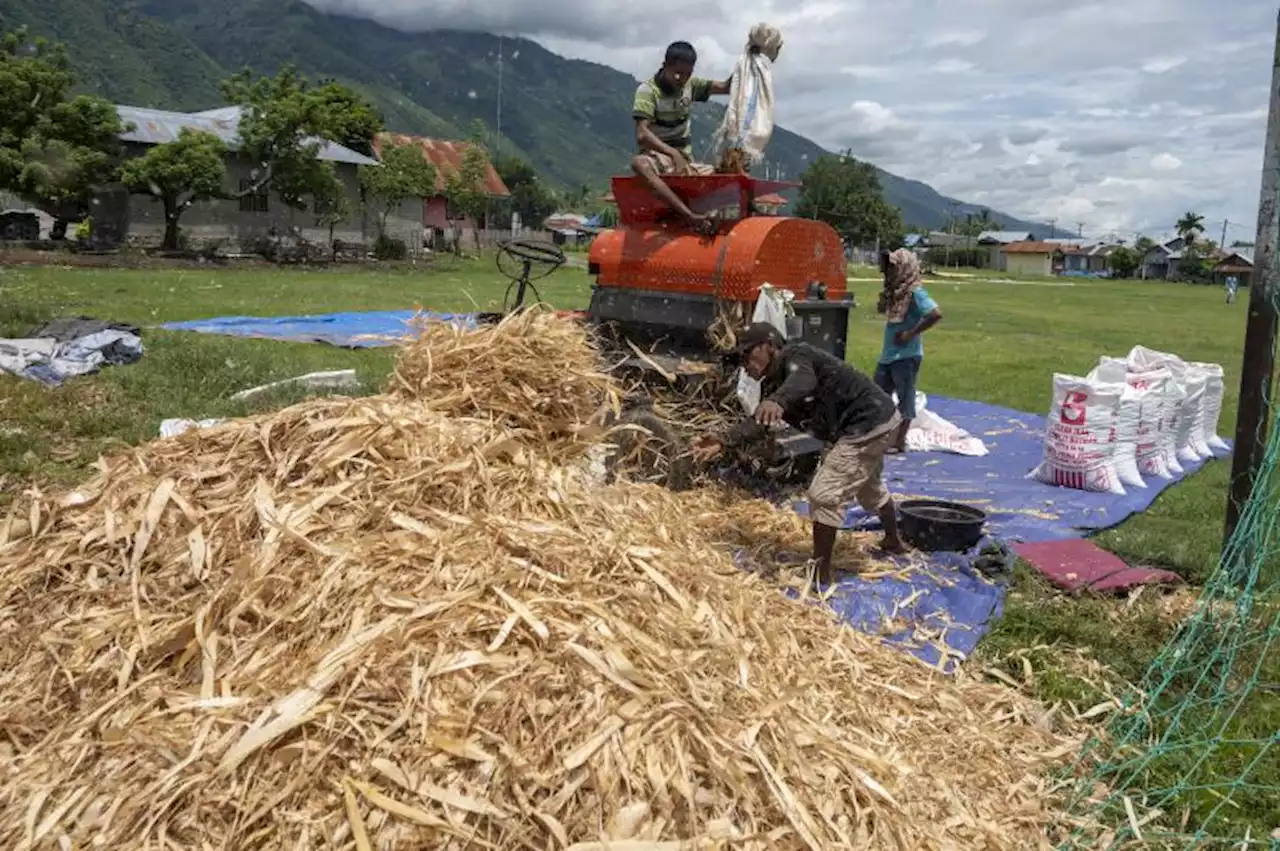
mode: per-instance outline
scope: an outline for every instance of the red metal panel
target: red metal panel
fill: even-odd
[[[744,195],[761,196],[800,186],[793,182],[763,180],[740,174],[714,174],[701,176],[663,177],[664,181],[696,212],[704,213],[740,204]],[[633,226],[650,225],[671,214],[670,209],[655,197],[644,183],[637,177],[613,177],[612,192],[619,211],[619,219],[622,224]]]

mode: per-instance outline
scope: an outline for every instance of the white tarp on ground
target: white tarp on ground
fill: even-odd
[[[927,397],[923,392],[916,392],[916,417],[912,422],[907,437],[907,450],[918,452],[944,452],[972,457],[986,456],[989,452],[983,441],[927,408]]]
[[[108,329],[61,342],[53,337],[40,337],[20,339],[0,339],[0,370],[53,387],[72,377],[94,373],[107,364],[121,365],[134,362],[143,355],[142,340],[136,335],[125,331]]]

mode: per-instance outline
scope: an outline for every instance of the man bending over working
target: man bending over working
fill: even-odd
[[[903,248],[880,256],[884,283],[878,305],[878,312],[887,316],[882,351],[874,376],[875,383],[888,394],[896,393],[902,421],[892,451],[905,452],[910,423],[916,416],[916,388],[924,354],[922,335],[942,320],[941,310],[922,285],[919,261],[914,253]]]
[[[782,421],[807,430],[830,447],[808,488],[808,498],[813,526],[813,564],[818,582],[831,582],[831,563],[838,529],[843,525],[844,505],[856,499],[865,510],[879,516],[884,528],[883,550],[901,554],[906,548],[899,535],[894,503],[883,482],[884,456],[893,443],[901,420],[890,398],[872,380],[836,357],[802,342],[786,342],[772,324],[756,322],[745,331],[734,353],[746,373],[761,383],[762,401],[753,416],[723,435],[702,437],[695,445],[695,454],[702,459],[714,458],[726,446],[738,446],[761,434],[762,430]]]
[[[674,42],[667,49],[662,67],[652,78],[641,83],[636,92],[633,108],[639,152],[632,162],[633,169],[655,196],[667,204],[695,230],[707,234],[715,227],[707,216],[694,213],[660,176],[688,174],[693,159],[692,136],[692,103],[709,101],[711,95],[728,95],[731,81],[715,81],[693,76],[698,54],[688,42]]]

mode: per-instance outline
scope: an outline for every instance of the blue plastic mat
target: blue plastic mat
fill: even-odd
[[[443,321],[461,322],[465,327],[475,327],[474,315],[404,310],[336,313],[310,316],[264,317],[234,316],[165,324],[159,327],[168,330],[183,330],[215,334],[270,339],[295,342],[322,342],[346,348],[361,348],[392,345],[396,340],[413,333],[409,323],[416,316]]]
[[[974,458],[942,453],[912,453],[886,458],[885,479],[890,490],[898,499],[931,498],[967,503],[988,512],[988,533],[1003,540],[1033,542],[1079,538],[1117,525],[1132,515],[1146,510],[1167,487],[1177,482],[1148,478],[1146,488],[1129,488],[1126,496],[1086,492],[1047,485],[1025,477],[1041,460],[1045,417],[979,403],[930,395],[927,405],[936,413],[983,440],[990,452],[986,457]],[[851,507],[846,517],[846,528],[863,528],[879,524],[856,507]],[[1203,462],[1188,466],[1182,478],[1202,468]],[[795,509],[807,517],[807,503],[796,502]]]
[[[826,602],[840,618],[859,631],[882,638],[886,644],[907,651],[929,665],[949,673],[970,654],[1002,613],[1006,587],[1004,579],[986,579],[971,566],[977,551],[966,554],[936,553],[926,559],[918,554],[894,560],[901,568],[887,575],[868,577],[840,574]],[[805,556],[787,557],[779,554],[779,563],[801,561]],[[739,552],[737,560],[740,566],[748,566],[747,556]],[[1006,570],[1011,571],[1015,556],[1008,552]],[[798,592],[788,588],[788,595],[798,597]]]

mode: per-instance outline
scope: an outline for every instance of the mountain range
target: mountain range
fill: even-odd
[[[188,112],[220,105],[219,81],[245,66],[267,75],[290,63],[312,78],[334,78],[360,91],[382,110],[392,131],[443,138],[467,138],[477,118],[494,131],[499,101],[499,37],[490,34],[447,31],[408,34],[364,20],[324,14],[296,0],[0,0],[0,30],[26,26],[31,33],[66,43],[83,89],[119,103]],[[609,176],[623,169],[634,146],[629,108],[637,82],[631,75],[603,65],[561,57],[528,40],[508,37],[502,41],[500,153],[525,156],[547,180],[566,188],[582,185],[603,189]],[[907,226],[943,228],[954,205],[959,215],[978,214],[980,207],[945,197],[924,183],[880,171],[886,200],[900,208]],[[810,163],[828,150],[779,126],[768,149],[769,168],[796,179]],[[710,136],[723,114],[723,105],[709,104],[698,107],[696,150],[708,150]],[[991,210],[1005,228],[1039,232],[1047,228]]]

